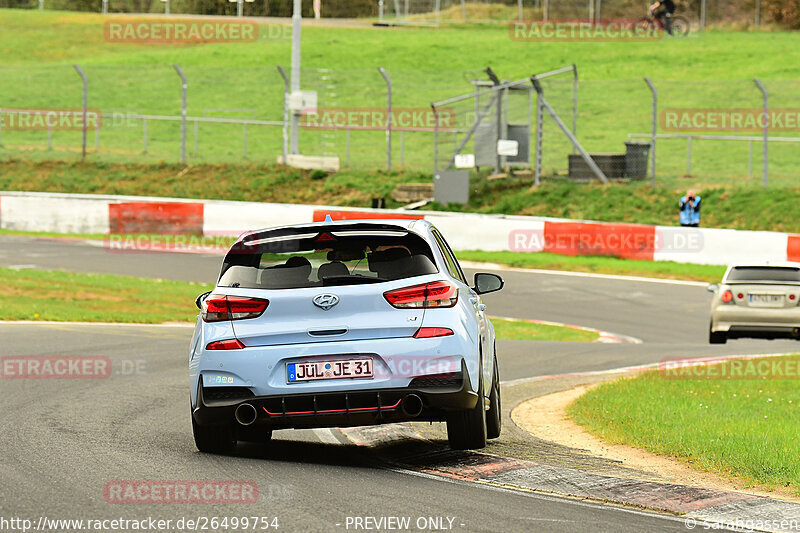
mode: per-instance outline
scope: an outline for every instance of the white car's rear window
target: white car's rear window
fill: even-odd
[[[766,282],[800,282],[800,268],[794,267],[781,267],[759,266],[756,267],[746,266],[732,268],[728,274],[725,281],[730,282],[734,281],[739,282],[751,281]]]

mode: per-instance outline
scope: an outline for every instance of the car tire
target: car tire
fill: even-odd
[[[492,388],[490,395],[490,408],[486,413],[487,439],[493,439],[498,438],[501,432],[502,424],[501,399],[499,374],[496,356],[495,354]]]
[[[483,379],[479,377],[478,401],[473,409],[452,413],[447,418],[447,427],[448,441],[451,448],[455,450],[480,449],[486,447],[487,431],[486,413],[483,389]]]
[[[202,453],[228,454],[232,453],[235,448],[236,442],[231,425],[204,425],[198,424],[192,415],[192,425],[194,438],[197,449]]]
[[[727,340],[727,336],[725,332],[715,332],[709,325],[709,344],[726,344]]]

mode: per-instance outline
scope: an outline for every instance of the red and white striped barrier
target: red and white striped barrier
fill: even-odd
[[[0,192],[0,229],[39,232],[109,234],[150,233],[175,235],[234,236],[253,229],[323,220],[328,214],[335,220],[403,218],[428,220],[442,231],[456,250],[547,252],[569,255],[606,255],[643,260],[706,264],[726,264],[750,261],[800,261],[800,236],[785,233],[592,222],[540,217],[420,211],[361,209],[306,205],[120,196],[19,192]]]

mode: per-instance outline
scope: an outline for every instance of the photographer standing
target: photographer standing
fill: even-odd
[[[679,216],[681,226],[690,227],[698,227],[700,222],[701,196],[696,196],[694,190],[689,190],[686,195],[681,198],[679,202]]]

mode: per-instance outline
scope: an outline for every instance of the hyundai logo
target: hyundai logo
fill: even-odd
[[[313,297],[313,303],[318,307],[324,310],[328,310],[339,303],[339,297],[335,295],[331,294],[321,294]]]

